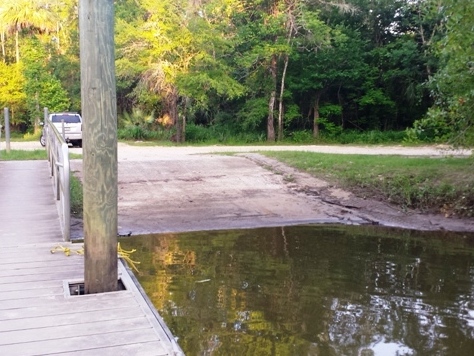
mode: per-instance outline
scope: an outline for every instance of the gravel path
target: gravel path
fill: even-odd
[[[412,147],[400,146],[362,146],[340,145],[322,145],[282,146],[222,146],[218,145],[210,146],[192,146],[176,147],[132,145],[124,143],[118,143],[118,160],[144,160],[155,159],[157,152],[164,158],[174,159],[178,156],[194,154],[200,154],[224,152],[242,152],[275,151],[302,151],[326,153],[341,154],[395,155],[410,156],[429,156],[433,157],[446,156],[467,156],[473,153],[473,149],[453,150],[446,146],[440,145]],[[34,141],[30,142],[11,142],[11,149],[30,150],[41,149],[39,142]],[[69,150],[74,153],[82,153],[82,149],[75,147]],[[5,141],[0,141],[0,150],[5,149]]]

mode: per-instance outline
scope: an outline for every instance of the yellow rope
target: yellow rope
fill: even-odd
[[[117,251],[118,257],[122,258],[130,265],[132,269],[139,273],[139,271],[136,265],[141,263],[139,261],[135,261],[130,258],[132,257],[130,257],[132,253],[136,252],[136,249],[128,250],[121,249],[120,242],[118,242]],[[84,246],[80,249],[76,250],[72,250],[71,248],[62,246],[63,245],[59,245],[49,251],[53,254],[57,251],[62,251],[67,256],[71,256],[69,255],[73,252],[80,255],[84,255]]]
[[[75,252],[76,254],[83,255],[84,253],[84,248],[82,247],[81,249],[75,250],[71,250],[71,248],[62,246],[63,245],[59,245],[49,251],[53,254],[57,251],[63,251],[66,256],[70,256],[71,252]]]
[[[136,264],[140,264],[140,262],[139,261],[135,261],[130,258],[130,255],[135,252],[136,252],[136,249],[129,250],[123,250],[120,245],[120,242],[118,242],[118,255],[119,257],[124,259],[132,268],[134,270],[138,273],[139,273],[139,271],[136,266]]]

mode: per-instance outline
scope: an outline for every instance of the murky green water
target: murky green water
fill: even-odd
[[[139,236],[121,241],[123,248],[137,248],[133,258],[141,262],[139,280],[187,355],[457,355],[474,355],[474,235],[444,235],[366,227],[303,226],[295,227]]]

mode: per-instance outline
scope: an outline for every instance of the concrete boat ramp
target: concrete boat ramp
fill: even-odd
[[[47,161],[18,161],[8,162],[0,161],[0,355],[16,356],[43,355],[183,355],[183,352],[127,267],[119,260],[119,275],[125,290],[115,292],[87,295],[74,295],[75,287],[83,281],[84,257],[74,251],[81,249],[82,245],[63,242],[58,213],[54,197]],[[67,257],[62,248],[69,248],[72,253]]]

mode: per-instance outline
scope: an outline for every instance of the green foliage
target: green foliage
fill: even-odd
[[[38,128],[39,117],[42,116],[42,109],[46,106],[54,110],[64,110],[69,108],[71,100],[61,84],[62,78],[56,77],[55,66],[50,66],[52,58],[57,58],[57,54],[67,49],[72,41],[69,36],[71,32],[68,26],[72,26],[71,16],[68,11],[77,5],[74,0],[65,0],[60,3],[40,0],[36,1],[18,0],[19,1],[5,0],[0,9],[0,25],[2,32],[2,62],[16,71],[15,77],[8,81],[8,86],[1,89],[9,91],[8,95],[0,95],[5,101],[5,106],[11,107],[13,124],[34,125]],[[16,95],[12,93],[21,93],[21,95]],[[70,82],[64,78],[64,82]]]
[[[374,130],[366,131],[362,132],[353,130],[347,130],[342,132],[338,138],[337,137],[337,142],[345,144],[357,143],[358,144],[397,144],[403,141],[405,137],[405,132],[401,131],[382,131]]]
[[[22,68],[21,64],[7,64],[0,61],[0,108],[9,107],[11,112],[11,123],[15,125],[25,122],[26,117],[18,115],[25,109],[26,95],[23,89],[25,79],[22,72]]]
[[[467,0],[448,0],[443,3],[443,7],[436,9],[442,13],[446,28],[446,35],[438,42],[438,46],[443,66],[430,83],[434,95],[437,100],[436,105],[441,109],[434,109],[433,115],[441,126],[442,122],[451,129],[449,137],[452,144],[459,145],[467,145],[471,142],[474,130],[474,67],[473,63],[474,53],[474,33],[471,26],[474,21],[474,2]]]
[[[289,125],[293,122],[302,118],[301,112],[299,106],[293,103],[290,103],[286,105],[286,109],[284,115],[284,124]]]
[[[265,133],[252,130],[246,132],[237,126],[232,127],[227,125],[219,125],[205,126],[193,124],[191,123],[186,125],[186,141],[191,143],[220,144],[225,144],[229,145],[236,144],[236,145],[261,143],[266,141]]]
[[[129,126],[124,128],[118,129],[117,136],[118,134],[118,139],[123,140],[152,141],[150,140],[161,141],[170,141],[172,134],[169,130],[159,129],[161,128],[155,129],[148,129],[138,126]]]
[[[138,108],[134,108],[131,112],[125,112],[118,117],[118,122],[117,135],[120,140],[137,140],[141,141],[150,140],[168,140],[171,136],[170,132],[159,125],[156,120],[153,113],[149,114]]]
[[[415,121],[413,127],[406,130],[406,142],[438,142],[446,142],[453,132],[447,121],[447,113],[439,108],[431,108],[428,112],[425,118]]]
[[[33,38],[27,41],[28,45],[25,49],[23,57],[24,67],[24,73],[25,81],[23,89],[27,96],[26,103],[29,116],[32,121],[31,124],[38,125],[39,119],[42,115],[44,107],[48,107],[50,112],[61,111],[65,111],[69,109],[70,102],[67,92],[63,89],[60,81],[56,78],[47,70],[44,58],[46,58],[46,50],[38,40]]]
[[[284,1],[211,0],[203,2],[143,0],[116,1],[116,60],[118,112],[125,113],[137,108],[160,117],[167,114],[175,119],[180,115],[204,127],[213,140],[228,141],[230,135],[244,133],[246,141],[253,137],[258,140],[266,128],[271,93],[276,94],[273,117],[278,117],[280,90],[284,82],[281,107],[285,134],[295,138],[312,126],[315,108],[320,104],[320,128],[323,139],[350,141],[356,138],[352,131],[342,135],[346,130],[407,130],[407,141],[444,142],[467,145],[474,142],[474,117],[473,22],[474,2],[466,0],[446,0],[441,8],[438,0],[414,1],[407,0],[385,1],[352,0],[348,2],[296,1],[290,6]],[[0,104],[11,109],[13,126],[37,125],[45,105],[52,111],[81,109],[78,35],[76,0],[65,0],[61,2],[5,0],[0,10],[4,37],[0,63]],[[164,137],[170,133],[156,125],[140,123],[120,127],[122,138]],[[192,127],[188,136],[202,141],[203,133]],[[372,132],[365,139],[378,141]]]
[[[324,118],[329,118],[332,116],[340,116],[342,112],[342,106],[328,103],[325,104],[320,107],[319,113],[320,111],[320,116]]]
[[[211,130],[208,129],[201,125],[196,125],[192,123],[186,125],[186,141],[196,143],[204,142],[212,140],[215,137],[212,137]]]
[[[338,126],[339,130],[335,132],[327,132],[323,130],[320,136],[320,140],[333,143],[346,144],[398,144],[405,140],[406,134],[404,131],[386,131],[372,130],[368,131],[348,130],[342,130]]]
[[[394,103],[384,94],[382,90],[378,89],[370,89],[359,99],[359,103],[361,107],[380,106],[383,108],[385,107],[392,108],[394,107]]]
[[[118,139],[135,140],[143,140],[149,137],[146,130],[139,126],[132,126],[122,129],[118,129]]]
[[[268,113],[268,103],[266,98],[262,97],[256,98],[251,98],[246,101],[239,112],[238,111],[237,117],[241,125],[244,130],[254,130],[261,127],[263,120],[267,117]]]
[[[118,127],[121,128],[134,127],[139,126],[145,128],[150,128],[155,122],[154,113],[149,114],[145,113],[142,109],[138,108],[134,108],[131,113],[125,112],[118,117]]]
[[[342,132],[342,127],[339,125],[337,125],[329,120],[325,118],[319,118],[318,123],[319,126],[322,131],[322,134],[333,138],[339,136]]]
[[[312,143],[314,140],[312,132],[307,130],[303,130],[305,131],[294,131],[290,133],[291,140],[292,142],[301,144],[306,143]]]
[[[172,133],[158,124],[153,113],[149,114],[138,108],[134,108],[131,113],[126,112],[119,116],[118,121],[118,138],[125,140],[170,140]]]
[[[38,132],[27,132],[22,136],[22,140],[27,141],[35,141],[39,140],[40,137],[42,133],[41,131],[36,131]]]
[[[39,105],[43,107],[47,107],[51,112],[58,112],[68,110],[70,106],[70,102],[68,94],[62,86],[61,82],[56,78],[52,77],[45,80],[40,87],[41,93],[40,98]]]

